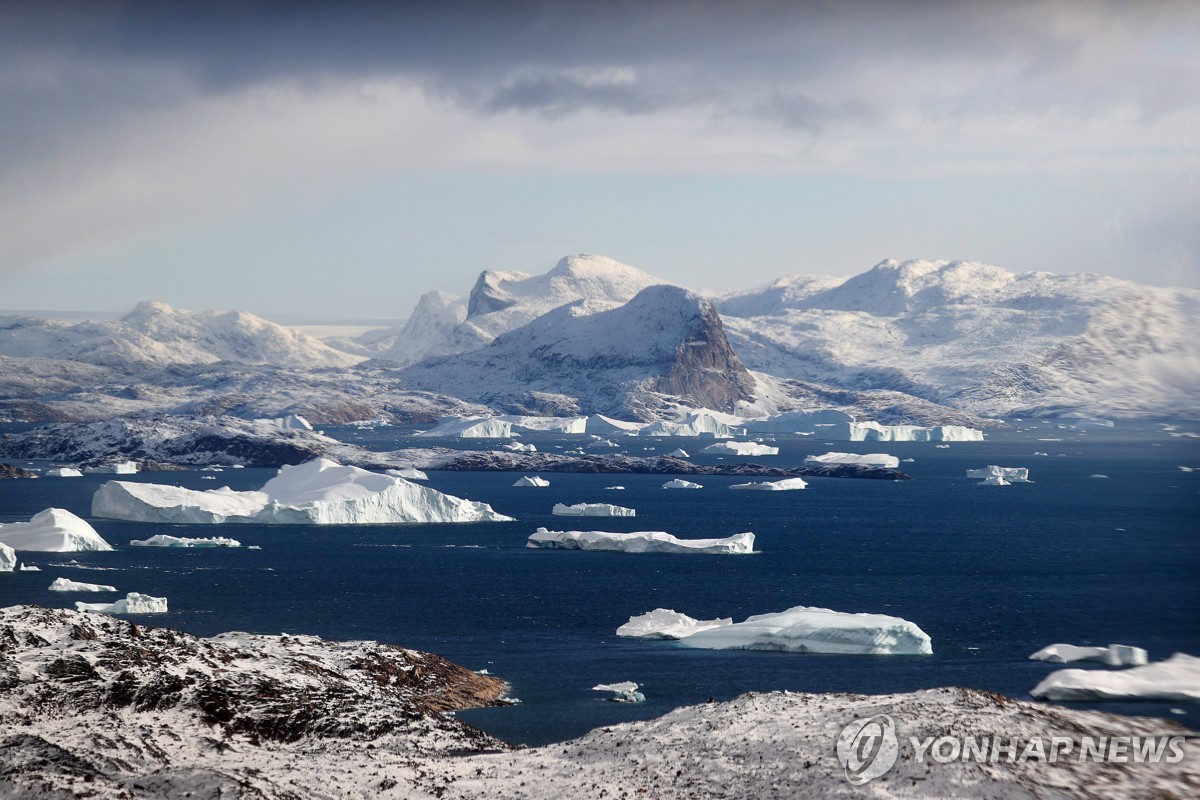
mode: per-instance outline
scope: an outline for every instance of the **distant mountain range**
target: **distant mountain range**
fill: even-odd
[[[189,312],[147,302],[117,321],[69,323],[18,317],[0,318],[0,419],[95,419],[132,413],[231,413],[246,417],[299,412],[328,423],[382,415],[406,420],[486,408],[519,413],[598,413],[640,419],[674,417],[684,408],[704,407],[750,415],[816,406],[843,408],[885,422],[985,424],[985,418],[1082,414],[1123,418],[1200,417],[1200,291],[1149,287],[1093,274],[1013,273],[995,266],[959,261],[886,261],[855,277],[788,276],[762,288],[706,298],[599,255],[566,257],[544,275],[485,270],[465,297],[428,292],[403,327],[371,331],[353,340],[320,341],[243,312]]]

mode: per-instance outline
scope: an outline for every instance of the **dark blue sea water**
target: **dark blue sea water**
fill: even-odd
[[[680,705],[757,690],[895,692],[947,685],[978,687],[1021,697],[1055,667],[1026,658],[1050,642],[1140,645],[1158,660],[1178,651],[1200,654],[1200,472],[1184,473],[1179,465],[1200,467],[1200,440],[1170,436],[1156,424],[1125,424],[1078,433],[1043,423],[1036,431],[994,431],[985,443],[827,444],[819,438],[779,438],[783,454],[758,460],[783,466],[827,450],[887,452],[916,461],[901,466],[916,478],[906,482],[814,478],[805,492],[728,492],[733,477],[701,477],[701,491],[663,491],[661,476],[549,474],[549,489],[518,489],[509,473],[431,473],[430,486],[484,502],[520,521],[500,524],[344,527],[170,526],[90,519],[90,496],[105,477],[0,481],[0,522],[19,521],[52,504],[78,512],[120,549],[112,554],[24,554],[44,571],[0,575],[0,606],[23,602],[65,607],[82,596],[48,593],[50,580],[63,576],[169,597],[171,613],[146,620],[203,635],[234,629],[376,639],[439,653],[474,669],[487,669],[511,682],[519,706],[463,712],[461,717],[509,741],[536,744],[575,736],[596,726],[658,715]],[[613,631],[631,616],[662,606],[703,618],[773,612],[800,604],[895,615],[917,622],[934,640],[932,657],[858,657],[688,650],[672,643],[618,640]],[[755,531],[761,553],[753,556],[633,555],[525,549],[525,539],[537,526],[625,531],[664,530],[686,538]],[[199,472],[146,474],[133,479],[207,488],[257,488],[273,471],[249,469],[223,472],[210,482]],[[234,537],[262,551],[128,548],[128,540],[158,534]],[[551,517],[554,502],[608,501],[637,508],[635,519],[575,519]],[[1035,484],[982,488],[963,471],[989,464],[1030,467]],[[635,706],[605,703],[591,685],[625,680],[640,682],[649,701]],[[393,427],[366,432],[347,428],[326,432],[379,449],[414,444]],[[618,439],[635,456],[683,447],[695,455],[703,441]],[[1100,706],[1125,713],[1169,714],[1173,705],[1149,703]],[[544,450],[579,444],[573,437],[525,437]],[[1196,728],[1200,715],[1191,705],[1179,719]],[[72,558],[103,571],[64,567]],[[457,446],[486,447],[496,442],[458,442]]]

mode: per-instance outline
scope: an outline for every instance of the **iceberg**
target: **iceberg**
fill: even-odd
[[[1008,486],[1013,484],[1001,476],[997,476],[993,475],[988,477],[976,485],[985,486]]]
[[[101,486],[93,496],[92,512],[95,516],[143,522],[216,524],[221,523],[300,524],[326,525],[449,522],[512,521],[510,517],[496,513],[489,505],[448,495],[392,475],[380,474],[322,458],[299,465],[285,466],[258,491],[235,491],[225,487],[202,492],[169,485],[110,481]]]
[[[681,448],[678,448],[667,455],[677,458],[690,458],[690,455],[686,451]]]
[[[128,460],[95,466],[85,467],[83,472],[91,474],[135,474],[139,472],[139,467],[136,462]]]
[[[41,568],[35,565],[26,564],[22,563],[19,566],[17,571],[26,572],[40,572]]]
[[[537,452],[537,448],[533,443],[525,444],[518,442],[511,442],[504,445],[501,448],[515,452],[525,452],[532,453]]]
[[[236,539],[221,537],[195,538],[177,537],[163,534],[159,534],[144,540],[130,540],[130,546],[145,547],[192,548],[228,547],[233,548],[241,547],[241,543]]]
[[[570,417],[564,418],[556,417],[522,416],[511,415],[498,418],[509,423],[513,432],[529,433],[582,434],[586,432],[587,417]]]
[[[604,487],[605,490],[625,490],[624,486],[615,485],[611,486]]]
[[[501,417],[464,417],[452,416],[438,419],[438,425],[431,429],[413,435],[420,437],[494,438],[509,438],[513,436],[512,424]]]
[[[779,454],[779,448],[751,442],[739,442],[724,441],[703,448],[703,453],[722,454],[732,454],[742,456],[756,456],[775,455]]]
[[[300,415],[293,414],[284,417],[276,418],[270,420],[275,426],[281,429],[285,429],[313,430],[313,427],[309,421]]]
[[[44,475],[50,477],[82,477],[83,473],[79,469],[68,467],[57,467],[46,470]]]
[[[890,655],[932,655],[931,638],[912,622],[896,617],[878,614],[839,612],[823,608],[797,606],[782,612],[752,616],[743,622],[698,632],[680,639],[683,646],[708,649],[728,649],[837,654]]]
[[[644,423],[623,421],[597,414],[586,417],[584,432],[588,434],[609,435],[636,435],[648,425]]]
[[[801,478],[792,478],[773,481],[754,482],[730,485],[729,489],[740,490],[777,491],[798,490],[805,489],[808,484]]]
[[[513,487],[536,487],[541,488],[550,486],[549,481],[538,476],[525,476],[515,481]]]
[[[674,479],[663,484],[661,488],[666,489],[699,489],[703,488],[702,485],[682,479]]]
[[[591,688],[595,691],[611,692],[614,696],[608,699],[614,702],[631,703],[645,702],[645,697],[642,693],[638,691],[639,686],[637,683],[628,681],[611,684],[600,684]]]
[[[582,503],[570,505],[559,503],[553,506],[552,514],[560,516],[588,516],[611,517],[636,517],[636,509],[603,503]]]
[[[884,425],[871,421],[865,422],[849,422],[834,426],[833,430],[825,433],[829,438],[857,442],[877,441],[882,442],[963,442],[984,441],[984,431],[963,426],[951,425],[924,427],[905,425]]]
[[[895,456],[884,454],[860,454],[833,452],[828,452],[822,455],[810,455],[805,458],[805,464],[851,464],[871,467],[894,468],[899,467],[899,459]]]
[[[1059,643],[1045,647],[1029,656],[1029,660],[1038,660],[1053,663],[1066,663],[1090,660],[1102,662],[1110,666],[1134,666],[1148,664],[1148,654],[1144,649],[1127,645],[1111,644],[1105,647],[1078,646]]]
[[[117,600],[113,603],[86,603],[78,600],[75,604],[77,610],[113,614],[137,614],[168,613],[168,603],[167,598],[160,598],[134,592],[130,592],[124,599]]]
[[[1187,702],[1200,702],[1200,658],[1178,652],[1167,660],[1122,670],[1066,669],[1053,672],[1030,691],[1035,698],[1057,701],[1104,701],[1153,700]]]
[[[597,531],[551,531],[540,527],[528,539],[527,548],[568,549],[633,553],[691,553],[736,555],[753,553],[754,534],[749,532],[718,539],[679,539],[665,532],[650,532],[616,533]]]
[[[9,572],[14,571],[18,563],[15,550],[2,542],[0,542],[0,572]]]
[[[409,480],[419,480],[421,481],[428,480],[428,475],[424,472],[414,467],[406,467],[402,468],[385,470],[385,474]]]
[[[999,478],[1009,483],[1031,483],[1028,476],[1028,468],[1022,467],[1002,467],[990,465],[984,468],[966,470],[966,477],[986,479]],[[993,483],[992,485],[1007,485],[1007,483]]]
[[[113,592],[117,591],[116,587],[106,585],[78,582],[65,578],[58,578],[48,587],[49,591],[66,592]]]
[[[18,551],[56,552],[109,551],[113,549],[87,522],[65,509],[51,508],[42,511],[32,517],[29,522],[22,522],[0,525],[0,542]]]
[[[746,420],[744,424],[747,431],[759,433],[811,433],[816,426],[825,426],[852,423],[854,418],[848,412],[831,409],[820,409],[805,411],[790,411],[764,418]]]
[[[660,608],[632,618],[616,630],[616,635],[620,637],[650,639],[663,639],[678,640],[701,631],[732,625],[732,618],[705,620],[698,620],[673,610]]]

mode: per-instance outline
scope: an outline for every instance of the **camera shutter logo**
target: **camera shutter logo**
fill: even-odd
[[[839,762],[845,770],[847,781],[854,786],[862,785],[884,774],[892,768],[897,760],[899,747],[895,724],[891,717],[884,713],[868,718],[855,720],[844,727],[837,739],[836,751]]]

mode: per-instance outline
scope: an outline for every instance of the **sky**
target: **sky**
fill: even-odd
[[[1096,272],[1157,285],[1200,287],[1200,2],[1158,2],[540,2],[338,3],[240,1],[8,2],[0,4],[0,308],[123,312],[145,298],[193,309],[242,309],[261,314],[319,319],[400,319],[428,289],[465,294],[483,268],[543,273],[568,253],[601,253],[683,286],[716,291],[750,288],[793,273],[856,275],[884,258],[962,259],[994,263],[1015,271]]]

